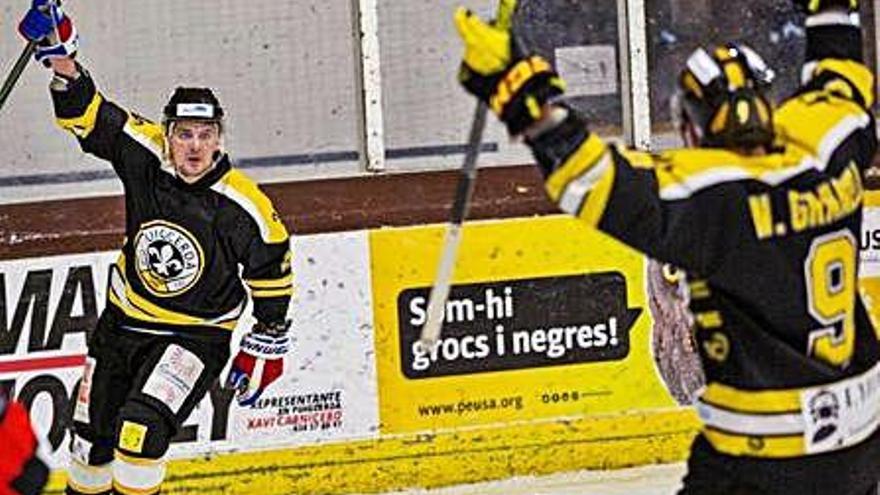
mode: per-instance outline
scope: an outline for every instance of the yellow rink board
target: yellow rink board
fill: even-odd
[[[861,278],[859,282],[861,293],[879,338],[880,338],[880,278],[879,276]],[[873,191],[867,191],[865,197],[865,207],[868,208],[880,209],[880,189]],[[877,230],[880,226],[874,226]]]
[[[577,220],[562,215],[497,222],[472,222],[464,228],[452,284],[493,284],[499,294],[503,285],[545,277],[618,275],[625,286],[618,286],[619,303],[641,311],[628,332],[629,346],[626,356],[607,360],[558,363],[548,365],[518,364],[505,369],[491,368],[491,364],[510,356],[510,351],[502,357],[491,352],[482,359],[474,371],[422,379],[413,379],[404,375],[400,343],[404,339],[400,315],[407,307],[397,296],[416,287],[431,288],[445,231],[439,225],[371,231],[371,272],[384,274],[373,279],[376,349],[381,430],[384,435],[512,422],[549,420],[556,417],[577,417],[671,408],[677,406],[656,370],[651,348],[652,319],[646,302],[645,257],[600,232],[585,228]],[[496,403],[512,396],[522,400],[522,408],[486,408],[466,414],[424,414],[424,410],[438,405]],[[552,326],[541,312],[550,310],[529,306],[534,327]],[[506,321],[476,318],[468,327],[474,333]],[[554,402],[541,399],[553,395],[560,396],[574,390],[578,399]],[[511,307],[520,312],[519,300],[529,288],[515,290]],[[567,313],[574,312],[574,305],[586,306],[587,300],[560,307]],[[525,328],[510,322],[502,331]],[[413,340],[420,329],[408,328]],[[571,320],[591,322],[589,318]]]
[[[261,495],[373,493],[413,487],[435,487],[453,484],[470,483],[527,474],[539,475],[568,470],[620,468],[644,464],[674,462],[685,459],[690,442],[698,427],[696,415],[688,408],[663,411],[530,423],[498,425],[458,431],[396,436],[375,440],[257,452],[219,454],[214,457],[170,462],[163,493],[236,494],[257,494]],[[62,494],[64,474],[56,471],[51,478],[49,494]]]

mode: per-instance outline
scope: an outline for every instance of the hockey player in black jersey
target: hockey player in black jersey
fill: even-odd
[[[466,48],[459,78],[467,90],[486,102],[507,126],[511,135],[522,137],[531,148],[545,179],[546,192],[564,211],[659,260],[684,268],[688,275],[696,341],[708,382],[696,404],[704,426],[693,444],[681,495],[767,494],[875,495],[880,471],[880,332],[871,326],[857,288],[858,252],[863,197],[862,174],[876,151],[875,121],[869,112],[874,96],[873,74],[863,63],[857,0],[806,0],[796,3],[807,12],[807,44],[803,83],[798,92],[773,110],[765,95],[772,73],[755,51],[734,44],[693,52],[680,76],[677,104],[685,141],[691,147],[652,154],[611,147],[590,131],[584,118],[563,102],[564,85],[548,62],[537,56],[523,56],[511,48],[510,34],[460,8],[454,20]]]
[[[229,361],[231,333],[242,314],[250,291],[256,325],[244,335],[227,380],[243,406],[253,404],[265,387],[280,376],[289,346],[287,313],[292,291],[291,258],[288,235],[271,202],[252,181],[233,167],[223,148],[224,111],[211,90],[204,88],[177,88],[164,108],[162,124],[155,124],[105,99],[86,70],[74,60],[78,36],[69,17],[51,0],[34,0],[18,29],[29,40],[37,41],[36,58],[55,72],[49,88],[59,125],[75,135],[84,151],[109,161],[124,185],[126,212],[126,241],[110,276],[107,304],[90,339],[83,377],[74,396],[73,424],[67,494],[117,493],[146,495],[160,492],[165,470],[163,458],[173,437]]]

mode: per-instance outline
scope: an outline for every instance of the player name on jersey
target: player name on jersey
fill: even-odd
[[[862,204],[864,190],[859,169],[852,161],[838,176],[822,182],[808,190],[800,191],[792,189],[787,192],[788,217],[786,218],[775,209],[769,193],[749,196],[749,206],[756,234],[760,240],[775,236],[779,237],[830,224],[852,213]]]

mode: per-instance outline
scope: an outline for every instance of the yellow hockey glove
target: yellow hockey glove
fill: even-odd
[[[463,6],[457,9],[454,16],[455,25],[463,42],[465,50],[459,74],[459,81],[469,92],[488,104],[507,126],[510,135],[518,135],[541,118],[544,104],[551,99],[564,93],[564,83],[549,63],[539,56],[523,57],[516,48],[510,28],[515,7],[515,0],[501,0],[497,20],[488,24]]]

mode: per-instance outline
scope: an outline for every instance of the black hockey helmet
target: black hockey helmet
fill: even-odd
[[[194,87],[177,87],[164,108],[163,117],[165,125],[171,122],[182,120],[199,120],[219,123],[222,127],[224,112],[212,90],[208,88]]]
[[[718,47],[710,54],[700,47],[690,55],[678,79],[678,89],[672,100],[673,119],[686,119],[693,124],[701,146],[727,148],[769,146],[773,140],[772,108],[766,96],[775,74],[755,51],[745,45],[731,43]]]

